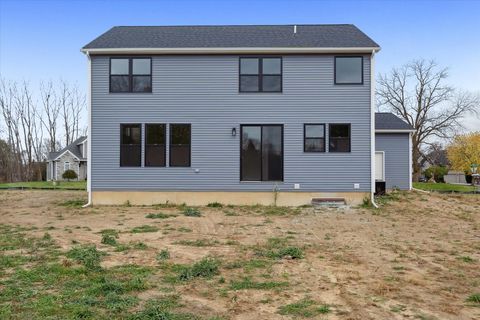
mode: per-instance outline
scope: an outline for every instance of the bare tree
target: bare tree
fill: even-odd
[[[80,129],[79,127],[82,113],[85,109],[86,105],[86,99],[85,95],[81,93],[76,85],[69,86],[65,81],[61,80],[59,83],[57,95],[60,113],[60,117],[62,118],[62,123],[65,140],[65,145],[71,144],[75,139],[79,137]]]
[[[423,148],[437,138],[443,139],[448,138],[463,128],[462,119],[470,113],[477,113],[480,100],[478,96],[465,91],[455,90],[452,86],[446,85],[445,81],[448,77],[447,68],[441,68],[433,61],[421,60],[414,61],[399,68],[395,68],[387,75],[379,75],[376,94],[378,107],[389,110],[400,117],[415,128],[412,140],[413,179],[417,182],[421,172],[420,160],[423,154]]]
[[[50,80],[48,83],[40,83],[40,96],[43,108],[42,112],[38,112],[37,115],[46,131],[48,138],[48,151],[52,152],[56,151],[58,146],[57,141],[58,118],[60,113],[60,107],[56,100],[56,96],[55,91],[53,87],[53,84]]]

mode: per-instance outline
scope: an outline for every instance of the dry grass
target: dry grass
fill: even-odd
[[[400,193],[383,201],[380,210],[356,208],[340,210],[330,209],[316,211],[311,208],[233,207],[219,205],[197,208],[202,216],[193,218],[183,215],[185,207],[161,207],[162,219],[152,219],[160,207],[138,207],[122,206],[83,208],[63,204],[87,197],[82,191],[0,191],[0,223],[6,228],[21,227],[24,235],[50,243],[46,251],[56,255],[45,259],[46,263],[59,259],[65,269],[78,267],[76,262],[69,260],[67,252],[80,246],[93,245],[108,255],[101,256],[101,270],[117,270],[131,264],[148,269],[149,275],[142,278],[142,286],[136,286],[123,297],[126,312],[136,312],[143,315],[173,299],[168,312],[196,315],[206,319],[285,319],[311,316],[330,319],[480,319],[480,305],[475,299],[480,291],[480,196]],[[0,297],[4,288],[3,284],[16,270],[32,268],[30,253],[4,247],[0,254],[17,258],[0,260]],[[110,229],[114,242],[101,244],[106,229]],[[55,288],[39,286],[37,294],[57,292]],[[0,318],[5,311],[9,302],[0,300]],[[16,238],[0,239],[0,243],[16,243]],[[185,278],[185,274],[202,274],[210,269],[208,276],[194,276]],[[23,312],[22,305],[16,303],[15,312]],[[209,265],[201,261],[215,261],[214,266]],[[167,258],[158,258],[162,251]]]

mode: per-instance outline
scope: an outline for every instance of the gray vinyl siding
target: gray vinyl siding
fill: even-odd
[[[386,188],[389,189],[398,188],[404,190],[409,190],[409,133],[377,133],[375,140],[376,141],[375,145],[376,151],[385,151],[385,174]]]
[[[270,191],[277,183],[279,190],[293,190],[295,182],[300,184],[300,191],[370,191],[371,162],[370,143],[370,55],[364,56],[364,85],[334,85],[334,55],[283,55],[283,93],[239,93],[239,57],[232,55],[183,56],[153,56],[152,61],[152,74],[153,92],[134,94],[109,93],[109,57],[92,55],[92,190],[188,190],[209,191],[220,190],[253,191]],[[154,168],[150,167],[128,168],[119,166],[120,123],[142,123],[163,123],[192,123],[191,168]],[[284,182],[240,182],[240,124],[284,124]],[[351,153],[303,153],[303,123],[351,123]],[[234,126],[238,134],[232,138],[231,131]],[[360,184],[360,189],[354,189],[354,183]],[[142,165],[144,151],[142,145]]]

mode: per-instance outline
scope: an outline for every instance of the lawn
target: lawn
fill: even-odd
[[[414,182],[412,187],[419,189],[429,191],[450,192],[470,192],[474,191],[474,187],[473,186],[465,185],[454,184],[444,183],[430,183]]]
[[[5,183],[0,183],[0,189],[16,188],[35,189],[57,189],[78,190],[86,190],[86,181],[65,181],[57,182],[57,185],[54,185],[52,181],[35,181],[31,182],[27,182]]]
[[[227,206],[217,203],[204,207],[177,206],[170,204],[151,206],[113,206],[82,208],[87,192],[66,190],[0,190],[0,319],[161,319],[165,320],[280,319],[480,319],[480,203],[477,195],[468,195],[410,192],[398,192],[379,198],[380,208],[357,208],[327,209],[250,206]]]

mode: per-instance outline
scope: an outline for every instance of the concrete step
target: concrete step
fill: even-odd
[[[313,207],[343,207],[347,204],[344,198],[312,198],[311,203]]]

